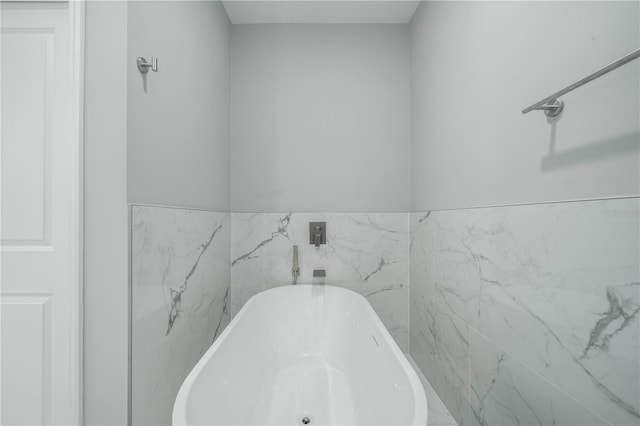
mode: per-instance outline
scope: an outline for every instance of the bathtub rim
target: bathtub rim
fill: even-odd
[[[417,373],[395,341],[367,299],[362,295],[348,288],[329,284],[296,284],[295,287],[306,287],[310,289],[320,286],[325,287],[331,287],[333,291],[352,293],[363,301],[376,325],[407,376],[415,397],[413,419],[419,419],[424,418],[424,423],[412,423],[412,425],[426,426],[428,418],[428,404],[423,386]],[[268,293],[279,291],[294,285],[288,284],[267,289],[255,294],[247,301],[214,342],[202,356],[191,370],[181,385],[173,405],[172,416],[172,426],[186,426],[186,414],[187,401],[193,385],[196,379],[207,364],[217,349],[226,339],[228,335],[232,332],[239,320],[253,303]]]

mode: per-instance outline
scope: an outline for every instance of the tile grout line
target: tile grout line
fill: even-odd
[[[508,351],[478,330],[473,327],[466,321],[461,318],[456,314],[450,311],[447,306],[442,306],[440,303],[434,302],[434,306],[437,303],[438,308],[462,322],[469,328],[469,343],[471,333],[475,333],[480,337],[506,354],[515,361],[530,372],[534,373],[537,377],[556,389],[582,407],[588,412],[592,414],[601,420],[607,425],[611,425],[611,423],[585,405],[563,389],[558,385],[556,383],[552,382],[532,367],[520,359],[515,355]],[[471,359],[473,355],[469,344],[468,369],[469,376],[468,381],[468,396],[469,410],[471,405]]]

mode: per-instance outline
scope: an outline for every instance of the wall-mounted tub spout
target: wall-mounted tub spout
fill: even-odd
[[[298,257],[298,246],[294,244],[293,249],[293,257],[292,272],[293,280],[292,284],[294,285],[297,284],[297,279],[300,274],[300,271]]]
[[[325,284],[326,276],[326,270],[322,269],[314,269],[313,272],[313,279],[312,284],[319,284],[323,285]]]

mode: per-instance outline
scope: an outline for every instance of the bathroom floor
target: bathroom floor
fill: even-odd
[[[431,385],[426,379],[410,355],[406,354],[407,358],[415,370],[419,377],[424,388],[428,404],[428,421],[427,426],[458,426],[458,424],[452,416],[444,404],[440,399]]]

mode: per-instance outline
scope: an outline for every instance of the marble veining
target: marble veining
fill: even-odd
[[[230,214],[207,211],[132,205],[131,210],[131,255],[132,409],[133,424],[170,425],[173,401],[182,382],[192,367],[229,322],[230,276]]]
[[[458,426],[458,424],[446,407],[442,401],[422,372],[410,355],[408,355],[407,358],[419,377],[424,389],[428,405],[428,417],[427,426]]]
[[[229,299],[229,295],[231,291],[230,280],[229,281],[229,285],[226,289],[224,295],[222,305],[222,309],[220,310],[215,329],[211,342],[212,344],[224,328],[225,325],[230,321],[229,308],[230,303]]]
[[[299,284],[320,282],[312,276],[314,268],[327,270],[323,283],[348,287],[366,296],[403,350],[408,349],[408,314],[407,310],[408,286],[408,230],[407,215],[400,213],[353,214],[339,213],[233,213],[231,315],[235,315],[250,297],[265,289],[292,283],[292,255],[293,245],[298,245],[301,276],[297,279]],[[317,248],[309,242],[308,222],[323,221],[327,223],[327,244]]]
[[[170,424],[170,403],[189,370],[249,298],[262,290],[291,283],[292,246],[298,244],[301,272],[298,283],[319,282],[311,276],[314,269],[326,269],[325,283],[353,289],[368,299],[402,350],[409,352],[458,424],[497,425],[525,424],[560,425],[640,424],[640,227],[638,215],[617,215],[610,212],[638,211],[639,199],[627,199],[425,212],[407,214],[269,213],[219,213],[132,205],[131,218],[131,261],[133,357],[133,424]],[[317,248],[309,243],[308,222],[327,221],[327,244]]]
[[[617,211],[638,211],[639,199],[625,199],[413,213],[410,220],[411,238],[411,353],[422,369],[439,368],[452,384],[445,386],[425,374],[440,394],[462,380],[446,366],[458,359],[456,354],[432,353],[434,345],[451,339],[442,323],[433,331],[433,316],[443,313],[466,324],[472,337],[466,350],[471,367],[469,382],[470,392],[471,424],[640,424],[640,344],[639,339],[640,282],[639,215],[613,215]],[[527,390],[520,388],[518,379],[538,388],[540,393],[515,400],[518,395],[524,396]],[[565,398],[574,402],[570,411],[562,410],[557,404]],[[464,417],[444,396],[443,400],[458,420]],[[473,349],[474,342],[488,353],[484,358]],[[549,417],[549,407],[553,407],[557,417]],[[427,361],[436,363],[438,367],[423,366]],[[490,400],[495,408],[487,408]]]
[[[469,339],[469,328],[467,324],[457,318],[446,310],[435,305],[425,299],[423,295],[411,288],[411,336],[411,354],[420,356],[414,356],[414,360],[446,406],[451,414],[459,424],[468,424],[471,418],[469,407],[469,364],[470,360]],[[416,324],[424,326],[417,330]]]
[[[551,385],[533,371],[472,330],[470,336],[471,361],[470,370],[470,395],[473,420],[468,423],[482,426],[503,425],[569,425],[580,426],[609,424],[556,387]]]
[[[628,326],[633,323],[640,311],[640,306],[637,299],[638,289],[640,282],[633,282],[619,286],[606,288],[606,293],[609,306],[607,311],[601,314],[601,319],[598,320],[591,331],[589,341],[582,354],[579,359],[584,359],[589,357],[589,353],[595,353],[609,350],[609,342],[619,333]]]
[[[287,214],[278,221],[277,229],[271,233],[270,237],[263,240],[259,242],[256,246],[245,253],[240,255],[232,261],[232,266],[239,262],[245,261],[251,259],[253,254],[266,245],[272,242],[275,238],[279,237],[283,237],[288,239],[288,227],[291,217],[292,213]]]
[[[198,255],[194,263],[190,269],[183,282],[176,288],[175,288],[164,280],[162,283],[167,289],[170,296],[169,299],[169,317],[166,335],[170,333],[173,326],[180,313],[180,306],[183,293],[188,289],[188,281],[194,274],[202,257],[205,253],[219,231],[223,227],[221,222],[214,230],[209,239],[203,244],[202,244]],[[167,268],[171,265],[168,262]]]

